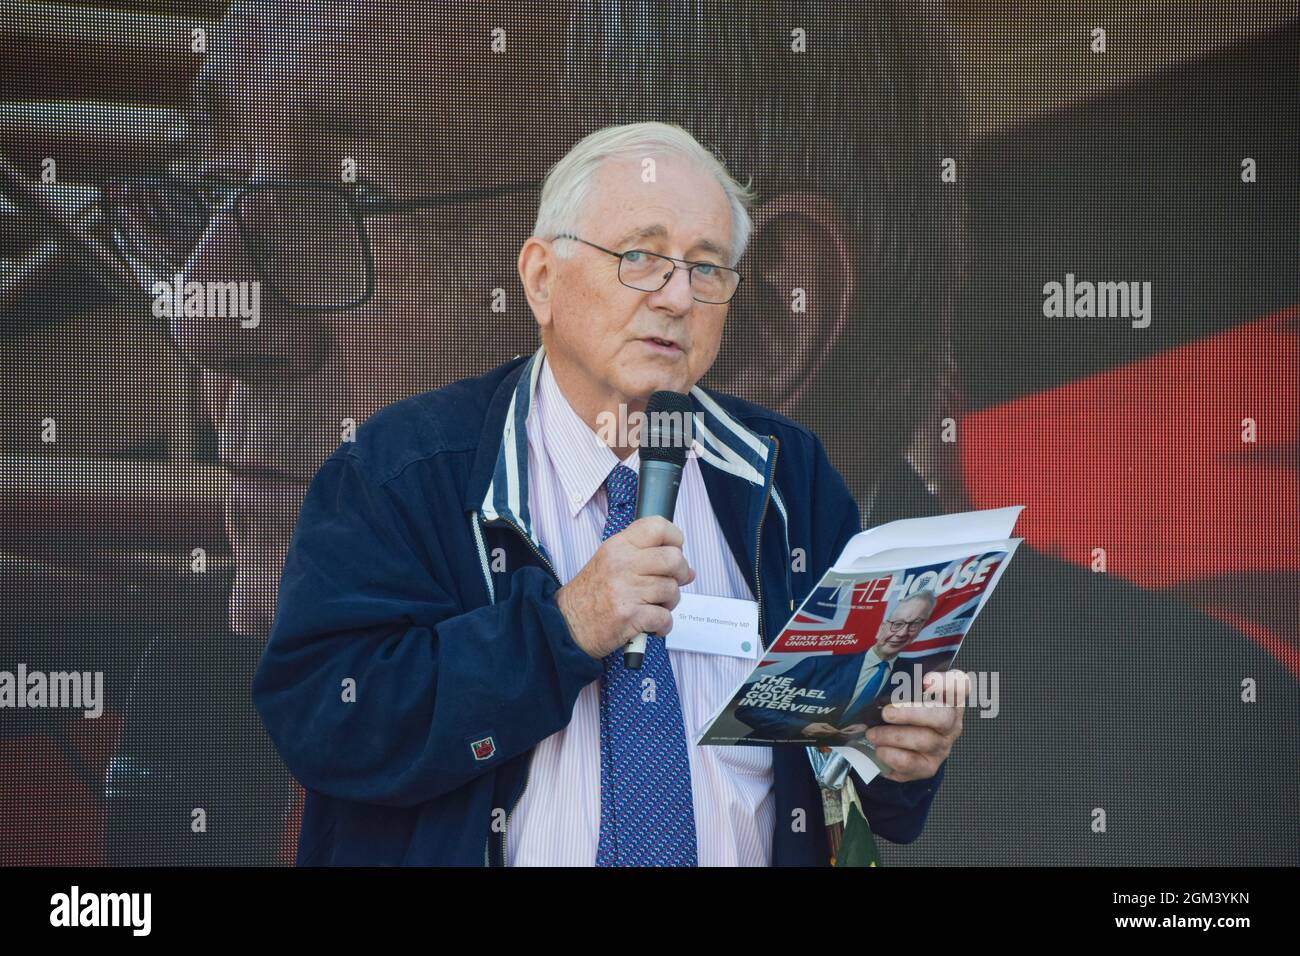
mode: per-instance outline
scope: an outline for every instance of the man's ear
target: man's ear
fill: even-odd
[[[782,192],[751,211],[753,230],[747,250],[738,267],[745,278],[730,308],[718,356],[707,384],[794,417],[848,326],[857,294],[857,237],[838,208],[824,196],[806,189]]]
[[[529,237],[522,246],[518,257],[517,268],[526,299],[540,329],[545,329],[551,323],[551,314],[553,287],[556,271],[556,256],[552,246],[536,237]]]

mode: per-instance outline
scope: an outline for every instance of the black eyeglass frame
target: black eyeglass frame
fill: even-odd
[[[112,210],[113,200],[104,198],[114,187],[148,185],[165,187],[193,201],[203,216],[195,232],[200,237],[207,231],[214,216],[227,210],[233,211],[244,249],[261,280],[272,294],[291,310],[306,313],[342,311],[366,304],[375,293],[375,267],[369,236],[364,225],[365,219],[475,201],[505,195],[538,190],[542,183],[535,181],[521,181],[394,200],[380,187],[365,181],[346,185],[325,180],[302,178],[268,179],[240,185],[213,180],[189,181],[166,174],[111,176],[102,181],[100,203],[114,248],[128,261],[150,261],[151,257],[117,230]],[[314,189],[341,199],[359,238],[365,279],[363,292],[355,299],[344,304],[318,305],[301,305],[282,292],[270,277],[258,249],[256,231],[246,221],[240,210],[240,200],[259,191],[286,187]],[[183,263],[165,263],[169,268],[183,268]]]
[[[637,291],[658,291],[664,288],[671,280],[680,263],[687,267],[688,280],[693,292],[693,269],[701,264],[734,273],[737,278],[736,285],[728,299],[718,302],[701,299],[693,294],[694,300],[706,304],[727,304],[735,297],[745,276],[736,269],[714,263],[681,259],[642,249],[632,249],[621,253],[611,250],[572,234],[562,234],[554,237],[554,239],[571,239],[585,244],[621,260],[629,253],[636,252],[668,260],[675,264],[672,270],[657,290],[643,290],[630,285],[621,278],[621,268],[618,276],[620,283]]]

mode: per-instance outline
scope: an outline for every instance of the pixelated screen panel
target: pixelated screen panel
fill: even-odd
[[[290,3],[10,3],[0,15],[0,468],[4,472],[0,668],[0,863],[292,864],[304,798],[253,708],[248,689],[274,619],[280,573],[307,484],[327,457],[380,409],[535,351],[539,319],[520,278],[520,250],[537,231],[546,173],[586,134],[645,121],[680,125],[753,194],[717,354],[700,381],[798,420],[819,436],[870,524],[932,511],[1023,504],[1023,546],[956,661],[979,687],[920,839],[881,847],[886,864],[1299,862],[1295,717],[1300,676],[1297,438],[1296,4],[1097,5],[938,3],[747,5],[700,1],[391,5],[318,0]],[[580,222],[593,243],[614,244],[616,220],[582,220],[580,196],[544,224]],[[593,355],[620,326],[568,297],[568,314],[591,322]],[[569,253],[614,283],[614,262],[585,246]],[[689,323],[718,305],[688,304],[674,320]],[[629,298],[629,316],[656,308]]]

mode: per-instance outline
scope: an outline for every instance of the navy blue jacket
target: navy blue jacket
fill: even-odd
[[[554,599],[559,584],[528,515],[526,419],[541,349],[481,375],[397,402],[372,416],[324,462],[308,488],[286,557],[272,630],[252,682],[252,698],[272,741],[307,793],[296,861],[301,865],[502,865],[509,817],[524,789],[534,745],[568,724],[579,690],[602,675],[602,665],[574,643]],[[857,505],[814,434],[783,416],[698,386],[690,396],[699,415],[702,475],[725,538],[758,597],[761,637],[767,645],[860,524]],[[775,831],[772,848],[774,865],[827,865],[828,853],[820,794],[804,747],[774,750]],[[858,789],[874,832],[895,843],[918,837],[944,770],[934,778],[902,784],[879,778]]]

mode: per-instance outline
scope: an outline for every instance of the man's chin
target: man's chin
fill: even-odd
[[[684,362],[679,369],[665,363],[656,363],[654,367],[639,369],[641,373],[634,378],[632,386],[625,390],[627,394],[638,396],[641,401],[648,402],[651,395],[658,391],[671,391],[683,394],[689,392],[691,385]]]

